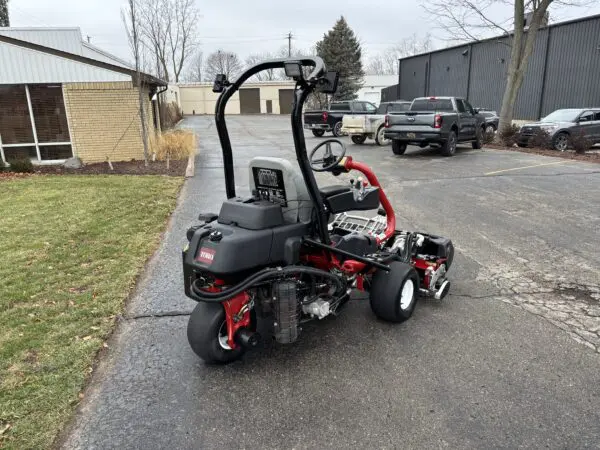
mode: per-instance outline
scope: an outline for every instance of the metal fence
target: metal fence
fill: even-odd
[[[539,30],[534,48],[515,107],[515,119],[538,119],[559,108],[600,106],[600,15],[556,24]],[[383,89],[382,101],[400,99],[411,100],[416,97],[432,95],[449,95],[466,97],[473,106],[499,110],[506,83],[506,75],[510,59],[509,37],[503,36],[445,49],[400,60],[399,84]]]

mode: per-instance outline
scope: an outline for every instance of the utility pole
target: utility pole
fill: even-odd
[[[288,41],[288,58],[291,58],[291,46],[292,34],[293,33],[289,32],[287,37]]]

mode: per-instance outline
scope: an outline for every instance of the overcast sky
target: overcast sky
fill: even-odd
[[[320,2],[281,0],[226,0],[208,1],[196,0],[202,17],[197,25],[203,51],[205,55],[218,49],[233,51],[244,57],[251,53],[277,50],[287,45],[286,34],[291,31],[294,37],[293,44],[298,49],[309,49],[334,23],[343,14],[362,42],[364,52],[367,57],[382,51],[398,41],[415,33],[422,35],[429,31],[434,35],[436,47],[443,47],[447,45],[435,24],[422,9],[418,0],[332,0]],[[120,16],[121,9],[126,2],[122,0],[8,0],[11,25],[16,27],[71,26],[81,27],[84,38],[89,35],[92,43],[118,56],[130,60],[128,44]],[[589,2],[596,6],[580,7],[566,7],[551,12],[551,21],[556,22],[593,14],[600,14],[600,2]],[[510,17],[511,10],[500,5],[497,14]]]

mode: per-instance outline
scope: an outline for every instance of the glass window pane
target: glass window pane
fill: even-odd
[[[57,145],[47,146],[39,145],[40,151],[41,160],[59,160],[66,159],[72,157],[72,152],[71,145]]]
[[[29,88],[38,141],[39,143],[50,142],[70,142],[66,113],[63,98],[61,85],[30,85]]]
[[[25,89],[25,85],[0,85],[0,136],[4,145],[11,144],[19,144],[34,143],[33,132],[27,102]]]
[[[7,162],[14,160],[30,159],[37,160],[37,154],[35,146],[27,146],[23,147],[17,147],[3,148],[4,155]]]

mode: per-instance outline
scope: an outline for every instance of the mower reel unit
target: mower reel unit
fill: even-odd
[[[303,322],[338,315],[353,289],[369,292],[371,309],[378,318],[392,322],[402,322],[412,315],[418,296],[424,295],[442,299],[448,292],[450,284],[446,277],[455,249],[449,239],[428,234],[397,230],[394,211],[377,178],[370,168],[346,155],[346,148],[341,141],[333,139],[321,142],[308,156],[302,125],[302,110],[308,95],[314,91],[332,94],[337,90],[338,73],[326,71],[323,61],[316,56],[295,60],[281,59],[266,61],[248,69],[233,83],[223,75],[216,76],[213,90],[220,93],[216,106],[216,126],[222,148],[227,199],[223,202],[219,214],[205,213],[199,216],[200,223],[187,231],[188,244],[183,251],[184,286],[186,295],[198,302],[188,322],[188,340],[195,353],[208,363],[227,363],[240,358],[246,350],[257,345],[261,338],[257,330],[270,335],[279,343],[289,344],[298,340]],[[228,101],[243,83],[258,72],[282,67],[288,76],[296,81],[291,121],[297,164],[282,158],[256,156],[249,164],[250,196],[236,196],[232,150],[225,119],[225,109]],[[312,171],[330,173],[335,176],[352,171],[359,171],[363,176],[348,185],[318,186]],[[369,219],[349,212],[378,210],[377,214]],[[313,69],[307,77],[305,67]]]

